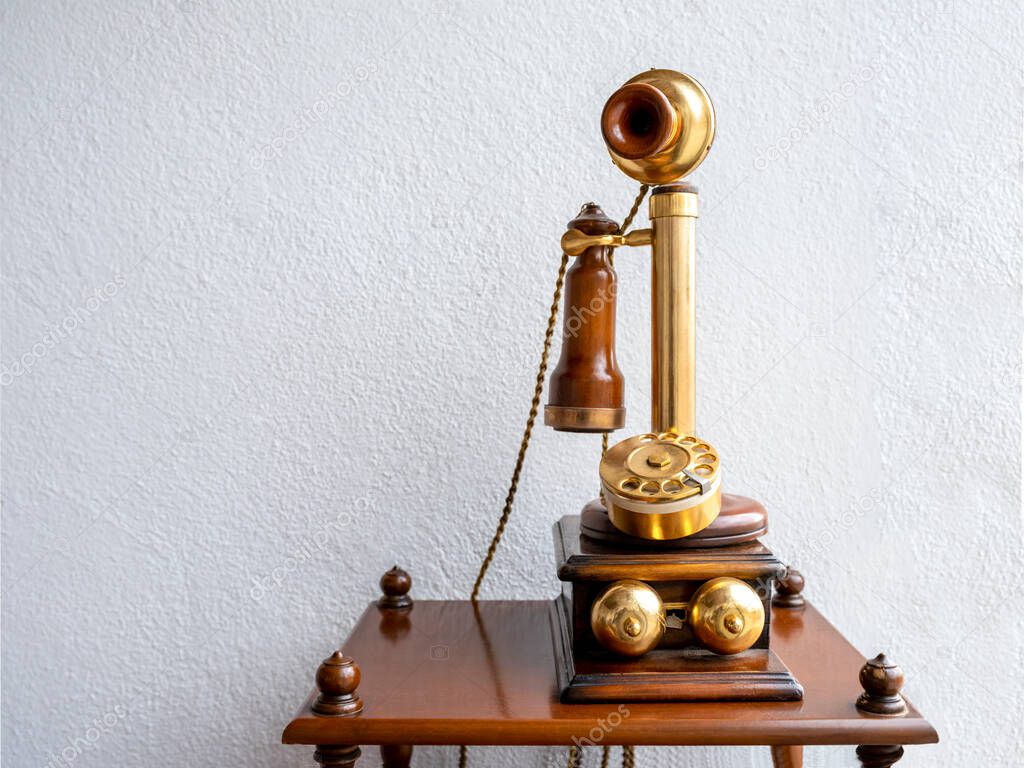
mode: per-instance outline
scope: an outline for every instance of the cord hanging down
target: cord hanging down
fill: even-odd
[[[558,314],[565,277],[568,265],[569,255],[563,252],[551,303],[532,401],[505,502],[494,534],[479,569],[470,597],[473,603],[477,603],[482,584],[499,546],[510,516],[523,466],[538,412],[548,365],[550,349]],[[626,217],[618,230],[619,234],[625,233],[632,223],[650,187],[646,184],[642,184]],[[632,746],[623,746],[622,768],[634,768],[634,755]],[[572,746],[569,751],[568,762],[571,767],[578,768],[582,759],[582,750]],[[458,768],[468,768],[467,746],[463,745],[459,749]],[[609,747],[603,747],[601,768],[607,768],[609,757]],[[608,435],[605,431],[602,435],[602,456],[608,447]],[[611,262],[614,267],[614,247],[610,252]]]
[[[562,291],[569,258],[569,254],[563,253],[551,303],[532,401],[508,491],[497,527],[480,567],[470,597],[471,602],[477,602],[483,581],[499,546],[509,519],[518,488],[518,484],[538,412],[548,365],[550,349],[558,314]],[[620,233],[625,232],[631,224],[649,190],[649,185],[642,184],[630,210],[619,229]],[[607,447],[607,433],[602,439],[602,451]]]

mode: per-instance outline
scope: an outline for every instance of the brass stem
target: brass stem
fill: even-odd
[[[650,215],[653,233],[652,284],[652,431],[658,433],[671,431],[685,435],[695,435],[696,380],[695,299],[695,226],[697,215],[697,196],[694,188],[684,183],[656,188],[650,199]]]

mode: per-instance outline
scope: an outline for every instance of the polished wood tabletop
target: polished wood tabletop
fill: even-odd
[[[354,717],[319,716],[310,709],[316,692],[307,699],[282,735],[285,744],[364,744],[570,745],[598,729],[601,744],[662,745],[917,744],[938,742],[936,731],[911,704],[906,716],[882,717],[861,714],[854,705],[862,690],[857,676],[866,659],[811,605],[773,612],[771,645],[805,688],[802,702],[563,704],[558,699],[549,601],[481,601],[417,601],[411,609],[396,612],[370,605],[342,649],[362,668],[357,692],[365,707]]]

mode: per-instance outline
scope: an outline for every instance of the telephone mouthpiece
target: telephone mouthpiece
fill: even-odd
[[[602,133],[609,148],[621,157],[636,160],[655,155],[668,149],[678,137],[681,121],[678,113],[664,92],[649,84],[639,82],[623,86],[610,97],[604,107],[601,120]]]
[[[614,163],[630,177],[647,184],[667,184],[680,179],[692,172],[705,158],[713,142],[715,131],[715,115],[713,106],[705,89],[692,77],[672,70],[654,69],[636,76],[613,93],[604,106],[601,119],[602,134]]]

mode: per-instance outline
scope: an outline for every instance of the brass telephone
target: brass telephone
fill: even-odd
[[[572,581],[571,626],[581,628],[589,621],[589,635],[572,633],[573,652],[579,659],[590,658],[592,641],[618,657],[639,659],[656,650],[699,649],[721,655],[740,653],[757,646],[766,654],[769,599],[755,590],[749,575],[754,560],[739,568],[750,552],[734,553],[735,565],[707,567],[713,558],[691,553],[731,542],[721,531],[736,527],[718,516],[723,508],[720,457],[713,445],[696,430],[695,228],[698,211],[697,188],[680,181],[706,158],[715,136],[715,112],[706,90],[692,77],[672,70],[654,69],[630,79],[607,99],[601,118],[601,132],[615,166],[649,190],[649,227],[625,232],[594,203],[585,204],[560,240],[565,255],[576,259],[566,274],[561,356],[550,378],[545,423],[561,431],[609,433],[625,426],[624,382],[615,357],[616,283],[612,257],[615,247],[651,246],[652,313],[651,430],[606,448],[600,461],[601,500],[585,507],[580,526],[586,528],[588,514],[604,516],[610,524],[593,552],[622,557],[629,566],[609,565],[608,576],[565,576]],[[657,583],[640,580],[657,569],[643,558],[656,545],[681,576]],[[740,532],[739,541],[750,542],[765,529],[756,525]],[[673,695],[693,696],[692,684],[683,682]],[[761,511],[761,526],[767,518],[757,502],[744,500]],[[733,508],[739,497],[726,497]],[[757,557],[773,558],[765,549]]]
[[[609,98],[602,112],[601,129],[612,160],[627,175],[643,183],[660,185],[651,190],[649,213],[652,227],[625,233],[594,204],[586,204],[562,238],[563,251],[577,260],[566,275],[563,343],[560,360],[551,376],[544,423],[562,431],[609,432],[624,427],[623,378],[615,359],[616,278],[610,255],[615,246],[652,246],[652,342],[651,431],[619,442],[604,454],[600,466],[602,493],[611,523],[626,534],[645,539],[671,540],[697,533],[715,520],[721,508],[721,471],[717,450],[695,432],[695,224],[698,213],[697,190],[679,180],[694,170],[708,154],[715,134],[715,113],[708,94],[694,78],[671,70],[655,69],[632,78]]]

